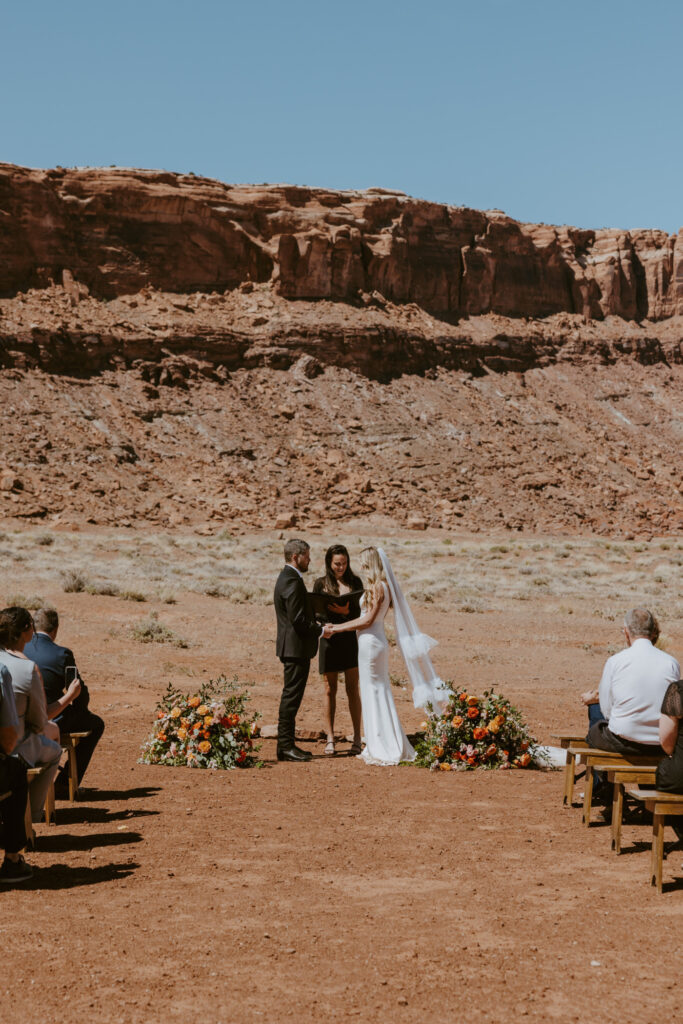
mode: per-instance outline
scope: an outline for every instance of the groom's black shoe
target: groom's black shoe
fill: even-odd
[[[310,761],[313,755],[309,752],[301,749],[295,745],[293,745],[289,748],[276,751],[278,761],[286,761],[303,762]]]

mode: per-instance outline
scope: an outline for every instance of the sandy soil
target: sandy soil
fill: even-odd
[[[2,893],[4,948],[0,1009],[1,1020],[123,1022],[207,1020],[210,1024],[267,1021],[504,1021],[652,1022],[676,1018],[683,1008],[676,946],[683,919],[683,853],[672,853],[665,865],[665,893],[659,897],[649,886],[649,830],[625,826],[622,857],[610,853],[607,825],[582,828],[579,810],[562,808],[560,772],[433,774],[414,768],[370,769],[346,756],[324,759],[320,743],[310,765],[278,765],[272,740],[263,742],[264,768],[223,774],[153,767],[136,763],[156,700],[169,680],[191,690],[202,677],[235,672],[251,686],[254,704],[272,723],[280,689],[267,587],[278,565],[275,534],[222,539],[120,530],[53,534],[28,530],[3,536],[2,602],[20,596],[50,600],[63,614],[62,641],[73,647],[107,729],[78,805],[58,804],[58,826],[40,826],[35,878],[29,885]],[[515,538],[514,543],[456,535],[398,535],[393,540],[397,568],[413,587],[420,624],[442,642],[434,656],[441,673],[477,693],[491,685],[520,704],[538,737],[585,724],[577,694],[597,680],[605,657],[620,647],[619,617],[627,605],[646,598],[659,611],[669,650],[682,659],[681,606],[670,582],[680,573],[681,541],[606,546],[604,539]],[[152,611],[190,645],[186,648],[136,643],[128,629]],[[96,593],[63,593],[62,573],[77,570],[104,589],[104,580],[148,598],[144,603]],[[321,684],[313,671],[299,722],[306,728],[321,725]],[[399,712],[409,731],[421,721],[400,681],[401,665],[395,650],[391,654]],[[235,586],[222,598],[208,595],[230,548]],[[350,725],[342,698],[338,726]],[[315,566],[324,538],[313,536]],[[358,550],[359,535],[345,538]]]

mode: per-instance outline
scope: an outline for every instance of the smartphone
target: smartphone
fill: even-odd
[[[67,666],[65,669],[65,685],[67,689],[72,682],[74,682],[78,677],[78,671],[76,666]]]

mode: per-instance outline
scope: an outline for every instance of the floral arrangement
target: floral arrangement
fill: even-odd
[[[538,745],[530,734],[519,710],[506,699],[487,690],[481,698],[451,687],[453,692],[445,712],[431,717],[423,726],[425,734],[416,746],[417,756],[416,763],[434,770],[471,770],[477,768],[499,769],[525,768],[533,764],[535,757],[539,757]]]
[[[166,692],[156,707],[156,717],[153,732],[142,747],[140,763],[169,765],[216,769],[228,769],[253,766],[258,748],[253,741],[259,734],[257,721],[259,713],[247,714],[248,692],[240,688],[236,677],[230,681],[223,675],[204,684],[195,695],[182,694],[169,683]]]

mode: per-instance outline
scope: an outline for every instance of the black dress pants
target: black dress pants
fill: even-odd
[[[11,796],[0,803],[0,848],[11,854],[17,853],[25,847],[27,840],[24,823],[28,789],[26,766],[15,757],[4,757],[0,762],[0,793],[11,791]]]
[[[95,749],[104,732],[105,724],[101,718],[88,710],[71,706],[66,708],[62,715],[55,720],[62,733],[91,731],[91,735],[79,740],[75,753],[79,786],[82,781]],[[69,774],[67,761],[60,771],[55,780],[55,787],[61,790],[68,788],[68,782]]]
[[[664,751],[659,744],[648,744],[631,740],[613,733],[609,729],[607,721],[601,720],[591,726],[587,736],[588,745],[597,749],[614,752],[621,754],[660,757],[664,755]]]
[[[295,744],[295,719],[302,701],[310,669],[310,659],[294,659],[284,658],[283,662],[284,674],[284,683],[279,710],[277,750],[282,751],[290,749]]]

